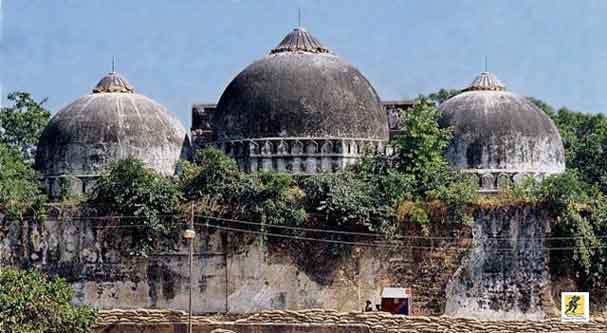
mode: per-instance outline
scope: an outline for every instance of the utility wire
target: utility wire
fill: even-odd
[[[250,230],[214,225],[204,225],[206,226],[220,230],[221,230],[245,233],[289,239],[323,242],[346,245],[354,245],[364,247],[378,247],[376,248],[394,247],[411,249],[438,250],[473,250],[475,246],[468,247],[446,246],[422,246],[410,245],[399,242],[375,242],[371,243],[336,240],[299,236],[280,234]],[[526,248],[518,248],[514,247],[508,248],[495,248],[489,247],[490,252],[510,252],[518,250],[519,252],[527,250]],[[544,247],[539,251],[562,251],[577,250],[577,247]],[[589,249],[596,249],[607,248],[607,246],[595,246],[591,247],[585,247]]]
[[[196,217],[219,221],[231,222],[240,224],[260,226],[268,228],[274,228],[299,231],[356,236],[361,236],[375,238],[382,238],[385,236],[377,233],[355,232],[345,231],[330,229],[325,229],[267,224],[256,222],[202,215],[194,215]],[[135,220],[150,219],[146,216],[126,215],[88,216],[72,216],[59,220],[47,220],[42,223],[65,223],[66,218],[76,221],[111,220]],[[581,236],[561,236],[559,237],[486,237],[486,239],[493,240],[532,241],[569,240],[579,240],[585,238]],[[475,240],[475,238],[465,237],[414,236],[410,235],[401,235],[394,238],[405,240],[442,240],[446,241],[469,240]],[[150,224],[129,224],[127,225],[108,225],[91,227],[94,229],[103,229],[150,227]],[[187,219],[187,215],[179,215],[175,214],[171,215],[157,215],[158,218]],[[15,219],[7,219],[7,221],[21,222],[21,220]],[[597,236],[598,239],[607,239],[607,236]],[[187,223],[175,223],[172,225],[184,225]],[[195,223],[198,225],[206,225],[203,223]]]
[[[248,221],[201,215],[197,215],[195,216],[213,220],[238,223],[239,224],[262,226],[270,228],[275,228],[300,231],[315,232],[360,236],[384,238],[384,235],[377,233],[353,232],[328,229],[323,229],[303,227],[288,226],[280,225],[265,224],[257,222]],[[494,240],[559,240],[582,239],[585,237],[566,237],[518,237],[517,238],[511,237],[487,237],[487,239]],[[451,237],[425,236],[418,236],[402,235],[394,238],[397,239],[418,239],[441,240],[472,240],[475,238]],[[607,238],[607,236],[599,236],[596,238]]]

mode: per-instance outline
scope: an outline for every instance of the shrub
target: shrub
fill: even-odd
[[[216,217],[225,217],[249,220],[254,222],[268,224],[298,225],[304,222],[307,216],[303,206],[303,193],[290,175],[273,172],[263,172],[252,174],[241,173],[236,162],[221,151],[213,148],[207,148],[198,152],[195,158],[195,164],[185,163],[183,168],[185,172],[181,176],[180,183],[187,197],[202,203],[202,213]],[[206,204],[210,202],[216,203],[220,206]]]
[[[131,248],[139,255],[146,255],[163,241],[173,242],[178,233],[176,224],[179,220],[174,218],[178,212],[178,208],[182,197],[177,185],[172,179],[164,177],[145,167],[142,161],[134,159],[126,159],[112,163],[108,170],[101,175],[91,198],[91,202],[106,206],[113,212],[127,217],[119,219],[121,225],[135,225],[139,227],[136,231],[131,233],[133,243]]]
[[[551,256],[551,264],[557,275],[573,273],[581,283],[603,288],[607,277],[607,267],[605,267],[605,259],[607,243],[607,198],[597,187],[584,183],[576,171],[570,170],[563,174],[550,176],[540,182],[531,180],[515,187],[517,193],[522,193],[539,207],[547,210],[558,221],[552,228],[552,235],[555,239],[546,245],[552,248],[564,248],[568,250],[552,251]]]
[[[390,205],[381,202],[367,182],[356,174],[351,172],[346,172],[339,174],[323,174],[305,178],[302,183],[302,188],[306,195],[306,206],[309,212],[325,225],[334,225],[334,227],[349,228],[353,229],[357,226],[363,226],[371,231],[382,232],[391,221],[392,209]]]
[[[77,307],[69,303],[73,296],[73,289],[62,279],[49,279],[37,271],[26,271],[5,267],[0,267],[0,331],[6,333],[29,333],[33,332],[60,333],[68,332],[75,333],[81,333],[90,332],[96,321],[96,312],[88,307]]]
[[[29,164],[25,163],[22,158],[20,152],[0,143],[0,203],[6,210],[7,215],[11,218],[16,219],[20,219],[23,214],[28,212],[37,213],[41,210],[42,206],[46,199],[40,188],[40,183],[36,173]]]

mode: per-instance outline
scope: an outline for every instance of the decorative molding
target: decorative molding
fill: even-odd
[[[362,157],[367,148],[372,151],[385,151],[385,142],[381,140],[359,138],[307,137],[270,137],[264,138],[218,141],[205,143],[199,148],[211,146],[220,149],[237,160],[241,170],[251,172],[271,170],[299,174],[313,174],[321,172],[335,172],[343,169],[348,165],[352,164]]]

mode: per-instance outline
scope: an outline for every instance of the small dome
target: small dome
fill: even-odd
[[[377,93],[365,77],[354,67],[348,64],[333,54],[308,32],[301,28],[296,28],[285,37],[266,57],[253,63],[236,76],[227,87],[219,100],[214,120],[218,141],[271,137],[318,137],[388,139],[387,117],[381,106]]]
[[[505,91],[505,87],[493,74],[483,72],[463,92],[451,98],[438,107],[441,114],[440,125],[453,128],[453,139],[447,151],[447,158],[454,168],[481,173],[488,172],[492,173],[525,174],[537,175],[564,172],[565,166],[563,144],[558,130],[551,119],[541,110],[524,97]]]
[[[55,114],[43,132],[36,152],[36,168],[46,177],[55,177],[64,175],[83,176],[96,176],[113,161],[132,157],[140,159],[147,165],[165,175],[173,175],[185,144],[186,150],[189,142],[184,128],[173,114],[169,113],[166,108],[149,98],[140,94],[135,93],[133,87],[117,73],[112,72],[100,80],[92,93],[76,100]]]

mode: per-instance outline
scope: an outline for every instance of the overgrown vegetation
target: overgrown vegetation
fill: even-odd
[[[236,162],[217,149],[209,148],[197,152],[194,158],[194,163],[182,162],[183,171],[179,181],[181,187],[187,198],[197,202],[197,209],[202,215],[221,218],[242,219],[260,222],[270,225],[298,225],[305,222],[307,215],[303,205],[304,195],[291,175],[271,172],[248,174],[240,172]]]
[[[172,179],[160,175],[150,169],[145,167],[142,161],[134,159],[127,159],[113,162],[107,171],[100,177],[90,202],[100,207],[106,207],[110,210],[102,210],[103,214],[119,215],[118,223],[122,226],[131,226],[135,228],[128,231],[132,243],[128,247],[134,254],[145,255],[162,245],[172,245],[178,235],[178,223],[182,222],[177,216],[182,196],[177,185]]]
[[[24,162],[19,152],[3,144],[0,144],[0,204],[4,209],[9,218],[19,220],[25,215],[37,217],[41,213],[42,205],[46,199],[41,190],[39,180],[35,172],[30,165]]]
[[[71,332],[76,333],[85,333],[91,331],[96,321],[96,312],[88,307],[78,307],[70,304],[73,297],[73,292],[70,286],[62,279],[49,279],[41,273],[34,271],[24,271],[7,267],[0,267],[0,332],[9,333],[30,333],[34,332],[57,333]]]
[[[46,126],[50,118],[50,112],[43,107],[46,100],[36,101],[29,93],[23,92],[10,93],[7,98],[9,105],[0,109],[0,143],[21,153],[22,156],[25,161],[31,161],[33,158],[32,152],[34,147],[38,142],[39,137]]]
[[[8,95],[8,105],[0,109],[0,204],[7,215],[14,220],[20,220],[24,215],[33,216],[39,218],[42,206],[46,199],[42,192],[38,178],[31,164],[33,158],[32,151],[50,117],[50,113],[43,107],[44,101],[36,102],[29,93],[21,92],[15,92]]]

